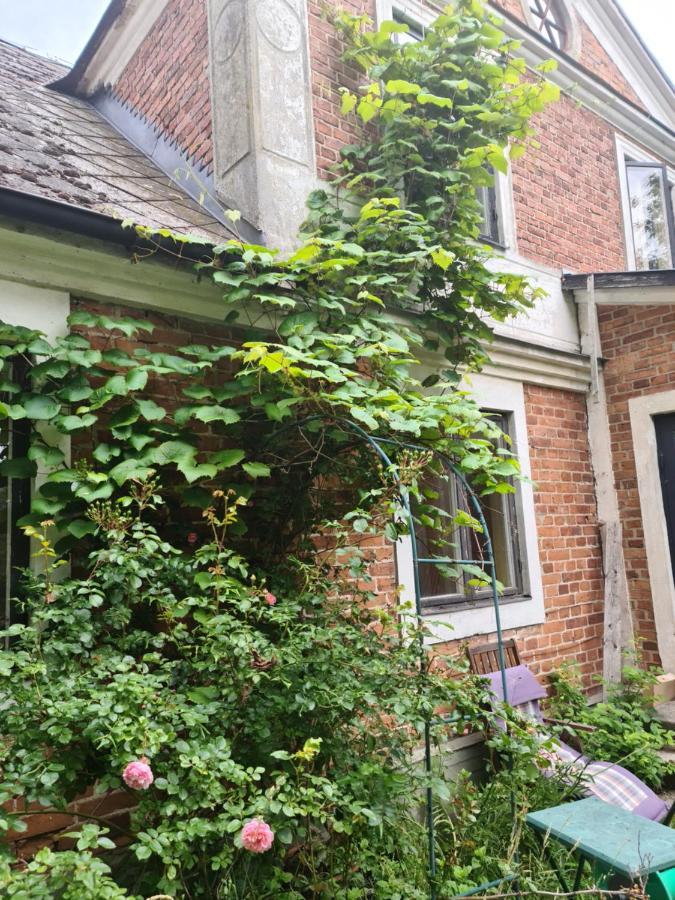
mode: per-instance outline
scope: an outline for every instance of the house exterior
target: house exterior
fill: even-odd
[[[535,121],[539,147],[513,163],[485,195],[485,239],[497,248],[495,267],[526,274],[548,294],[528,315],[497,327],[490,362],[469,384],[482,405],[500,418],[531,481],[519,486],[513,502],[502,499],[486,510],[496,547],[498,575],[506,587],[501,613],[506,636],[517,638],[523,660],[545,674],[567,659],[578,663],[585,676],[618,677],[622,650],[640,637],[646,661],[675,670],[675,437],[675,242],[671,199],[675,174],[675,93],[614,0],[502,0],[491,5],[507,33],[523,41],[522,53],[530,66],[553,57],[559,66],[549,77],[562,88],[562,97]],[[105,309],[109,315],[131,308],[157,325],[151,340],[157,348],[234,338],[225,326],[216,286],[196,282],[190,271],[155,259],[131,266],[129,235],[118,226],[123,219],[202,235],[216,243],[231,232],[224,208],[241,210],[243,237],[288,249],[302,219],[304,196],[321,182],[355,133],[340,114],[338,88],[358,81],[342,60],[340,41],[315,0],[113,0],[72,71],[0,41],[0,319],[60,334],[72,308]],[[458,583],[429,576],[422,587],[434,643],[482,642],[495,631],[490,599],[466,593]],[[374,585],[383,599],[410,599],[413,588],[410,541],[393,544],[372,539]],[[342,0],[348,11],[407,23],[411,41],[431,22],[440,5],[427,0]],[[10,482],[3,486],[3,604],[8,618],[13,568],[26,553],[11,524],[26,501],[26,487]],[[12,435],[2,438],[11,453]]]

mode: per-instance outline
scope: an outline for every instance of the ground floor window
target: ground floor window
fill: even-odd
[[[0,476],[0,627],[5,627],[20,617],[11,600],[18,595],[20,570],[29,564],[28,542],[16,525],[17,521],[28,512],[30,503],[30,482],[26,479]],[[23,428],[21,420],[15,421],[5,418],[0,421],[0,462],[11,459],[15,456],[25,456],[28,442],[27,425]],[[12,379],[26,380],[28,367],[25,361],[16,359],[5,361],[4,371],[11,367]],[[0,394],[0,402],[11,402],[11,397]]]
[[[473,510],[465,490],[457,478],[450,475],[433,477],[424,487],[430,503],[442,511],[432,516],[422,515],[416,529],[418,555],[423,558],[446,557],[457,559],[484,561],[487,557],[485,534],[466,526],[455,524],[453,520],[462,518],[462,513],[473,515]],[[523,559],[521,551],[520,527],[515,493],[486,495],[481,501],[482,511],[492,543],[497,579],[503,586],[503,596],[515,596],[523,593]],[[470,571],[459,569],[454,566],[421,564],[420,569],[420,584],[422,601],[425,608],[432,609],[465,602],[491,598],[491,589],[474,585],[475,575]],[[503,412],[490,415],[506,435],[510,435],[510,417]]]

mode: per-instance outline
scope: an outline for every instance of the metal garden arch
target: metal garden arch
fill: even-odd
[[[463,474],[447,455],[428,446],[381,437],[375,437],[349,419],[335,418],[333,422],[351,431],[370,447],[384,464],[398,486],[401,505],[408,527],[412,548],[416,618],[420,623],[423,617],[420,576],[420,565],[451,564],[481,565],[489,569],[491,584],[491,595],[495,618],[499,663],[504,700],[508,703],[508,692],[499,599],[492,542],[483,511],[477,495]],[[395,464],[382,445],[434,454],[441,463],[446,473],[457,479],[465,490],[475,517],[481,525],[485,542],[485,553],[483,559],[464,559],[448,557],[420,557],[415,533],[413,513],[408,492],[398,476]],[[433,790],[429,780],[426,791],[426,822],[428,842],[428,866],[430,890],[430,900],[435,900],[436,864]],[[432,768],[431,731],[432,720],[426,719],[424,726],[424,759],[426,775],[430,776]],[[508,875],[494,881],[484,883],[471,890],[455,896],[456,898],[473,896],[509,881],[514,882],[518,875]],[[295,427],[299,428],[313,421],[322,421],[325,417],[314,415],[287,425],[282,431]],[[427,651],[421,639],[419,662],[421,676],[427,672]]]

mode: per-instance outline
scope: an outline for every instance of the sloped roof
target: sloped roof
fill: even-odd
[[[191,233],[218,240],[228,235],[223,226],[175,185],[169,178],[105,120],[88,102],[58,93],[47,86],[67,74],[65,67],[0,39],[0,186],[119,218],[154,227],[165,227],[183,233]]]

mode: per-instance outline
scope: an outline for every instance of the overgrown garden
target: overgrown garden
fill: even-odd
[[[560,796],[564,788],[542,778],[534,761],[539,739],[519,722],[508,733],[490,729],[486,687],[449,660],[418,665],[424,623],[378,603],[369,581],[368,538],[383,532],[392,543],[406,527],[397,514],[402,489],[415,498],[418,518],[448,528],[424,481],[435,465],[432,454],[396,446],[409,442],[445,453],[481,494],[512,491],[518,461],[498,444],[499,430],[460,386],[461,375],[483,364],[492,324],[527,309],[538,295],[521,276],[497,274],[488,266],[493,251],[478,240],[482,213],[476,192],[533,140],[530,119],[557,95],[545,78],[528,75],[517,48],[477,0],[457,0],[417,44],[396,41],[406,26],[335,14],[348,60],[363,72],[363,91],[343,94],[343,114],[361,122],[361,141],[345,150],[334,183],[308,198],[308,217],[296,251],[288,257],[234,238],[214,247],[194,238],[136,227],[139,253],[197,257],[199,275],[219,285],[231,341],[158,353],[143,341],[150,324],[140,315],[73,313],[70,334],[50,343],[39,333],[4,324],[1,335],[3,415],[30,440],[27,455],[1,464],[2,476],[42,478],[25,525],[41,560],[41,571],[27,574],[0,663],[0,800],[21,802],[0,819],[0,829],[19,829],[36,809],[62,810],[84,792],[126,791],[133,813],[122,821],[93,814],[64,851],[43,850],[25,867],[0,859],[3,897],[106,898],[163,894],[188,898],[427,898],[426,833],[418,808],[430,780],[414,758],[427,722],[439,747],[448,736],[484,726],[500,759],[511,758],[512,769],[495,771],[487,788],[447,782],[441,767],[431,776],[437,807],[438,897],[448,897],[512,870],[525,808]],[[524,849],[523,885],[553,884],[546,866]],[[385,468],[356,430],[391,440],[392,470]],[[172,402],[157,403],[157,384],[171,386]],[[475,518],[463,511],[455,524],[479,530]],[[420,356],[435,360],[421,375]],[[516,791],[515,817],[507,795]]]

